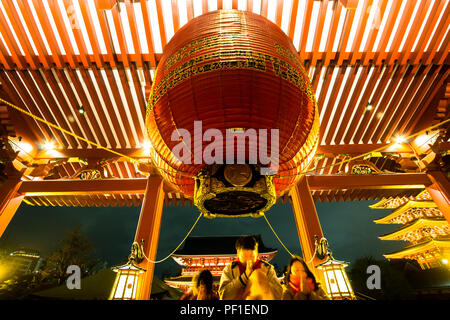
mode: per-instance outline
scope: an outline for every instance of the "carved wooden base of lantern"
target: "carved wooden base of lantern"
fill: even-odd
[[[246,216],[259,217],[276,203],[276,194],[272,176],[260,175],[260,169],[258,165],[238,164],[229,164],[227,165],[211,165],[204,168],[197,176],[195,186],[194,203],[205,216],[209,218],[220,217],[233,217]]]

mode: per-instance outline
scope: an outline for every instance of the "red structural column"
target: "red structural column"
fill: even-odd
[[[0,237],[1,237],[20,205],[24,196],[17,193],[18,190],[22,182],[19,175],[11,177],[2,184],[0,188]]]
[[[157,176],[150,176],[148,180],[141,209],[139,221],[135,237],[135,242],[141,243],[142,238],[144,240],[143,249],[145,255],[149,260],[155,261],[156,257],[164,200],[163,181],[161,177]],[[139,300],[149,300],[151,291],[154,269],[154,264],[145,260],[139,265],[148,271],[139,275],[138,286],[136,297]]]
[[[311,262],[314,255],[315,249],[315,240],[314,236],[317,235],[319,240],[323,237],[322,231],[316,210],[313,198],[312,197],[306,176],[302,176],[298,183],[291,188],[290,192],[295,219],[301,247],[305,263],[311,261],[308,265],[312,272],[314,272],[320,279],[323,276],[320,270],[315,269],[315,266],[323,261],[315,257]]]
[[[445,174],[439,171],[431,171],[427,173],[427,174],[432,183],[431,185],[426,187],[426,188],[433,200],[448,222],[450,224],[450,183],[448,179]]]

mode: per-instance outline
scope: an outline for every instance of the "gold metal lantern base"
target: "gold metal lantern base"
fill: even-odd
[[[276,201],[276,194],[272,176],[260,175],[259,166],[255,165],[241,164],[226,164],[224,165],[211,165],[202,169],[196,179],[194,199],[194,203],[205,216],[210,218],[219,217],[239,217],[246,216],[259,217],[271,207]]]

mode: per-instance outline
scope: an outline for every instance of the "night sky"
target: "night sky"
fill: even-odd
[[[97,257],[107,262],[108,267],[118,264],[129,255],[139,216],[140,207],[32,207],[23,202],[0,240],[0,247],[24,247],[39,250],[43,257],[57,246],[58,242],[67,231],[80,224],[83,232],[94,245]],[[382,254],[401,249],[405,244],[400,241],[381,241],[377,237],[397,230],[397,225],[376,225],[373,220],[386,216],[391,210],[375,210],[367,207],[377,201],[357,201],[353,202],[315,202],[324,235],[328,240],[335,259],[351,262],[362,256],[370,255],[377,259],[384,259]],[[278,253],[272,261],[282,268],[289,262],[289,255],[278,241],[263,218],[222,218],[208,219],[202,217],[191,234],[193,236],[220,236],[248,234],[261,234],[266,247],[278,249]],[[164,207],[158,248],[157,259],[165,258],[182,240],[197,218],[199,213],[196,207],[182,206]],[[291,204],[277,204],[265,214],[280,238],[292,253],[301,255],[300,247]],[[156,266],[155,273],[160,278],[164,272],[175,272],[179,266],[170,258]]]

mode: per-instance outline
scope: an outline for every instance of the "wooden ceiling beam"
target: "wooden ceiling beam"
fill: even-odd
[[[413,23],[412,24],[409,33],[402,50],[402,54],[399,59],[398,63],[405,66],[407,62],[411,60],[412,54],[411,55],[412,48],[417,36],[420,29],[425,22],[424,20],[431,4],[431,1],[422,1],[419,7]]]
[[[129,22],[130,30],[132,38],[133,45],[135,53],[141,53],[142,51],[141,45],[139,40],[138,31],[138,27],[136,21],[135,14],[132,1],[128,0],[125,0],[125,4],[128,18]],[[137,66],[142,67],[144,62],[143,61],[142,54],[137,54]]]
[[[369,52],[374,52],[373,48],[377,37],[380,30],[381,23],[386,11],[387,5],[389,0],[381,0],[378,4],[378,9],[380,10],[376,13],[367,39],[365,48],[364,48],[361,60],[362,65],[367,65],[372,58]]]
[[[44,44],[41,36],[37,33],[38,29],[35,22],[32,18],[32,14],[31,10],[27,1],[17,1],[16,3],[21,13],[22,17],[31,17],[24,20],[29,33],[38,53],[38,59],[42,64],[44,68],[51,68],[51,59],[47,59],[48,54],[45,48],[45,44]],[[11,8],[15,8],[14,7],[9,0],[8,4]],[[17,16],[13,21],[20,21]]]
[[[166,33],[164,20],[163,16],[162,3],[163,0],[156,0],[156,4],[157,14],[159,26],[159,30],[161,42],[161,47],[164,48],[167,43]],[[192,2],[190,6],[187,3],[188,21],[190,21],[189,17],[190,15],[192,20],[193,16],[193,11]]]
[[[88,124],[85,114],[80,114],[79,109],[81,106],[78,101],[73,90],[71,85],[67,74],[63,70],[59,69],[55,69],[54,72],[55,72],[60,84],[61,85],[73,111],[73,113],[80,124],[85,134],[84,137],[91,141],[95,141],[93,134]]]
[[[129,62],[128,55],[129,54],[126,41],[125,38],[125,33],[123,27],[123,23],[120,14],[120,7],[121,6],[117,5],[109,12],[111,12],[116,33],[120,49],[120,55],[122,59],[124,67],[128,67],[129,66]],[[111,29],[109,29],[108,32],[111,32]]]
[[[448,77],[450,76],[450,68],[446,67],[444,69],[442,65],[440,66],[436,66],[436,70],[431,74],[431,79],[435,78],[429,82],[430,84],[427,90],[423,90],[423,94],[420,95],[421,99],[416,100],[414,105],[418,106],[412,114],[406,115],[399,121],[400,126],[400,132],[405,132],[405,134],[410,135],[416,127],[424,114],[433,100],[437,93],[444,83],[448,81]],[[422,100],[426,98],[425,102]],[[424,96],[427,92],[427,94],[424,98]]]
[[[359,47],[360,49],[362,39],[366,29],[368,20],[370,14],[370,10],[368,9],[372,8],[373,2],[373,0],[365,0],[362,7],[362,13],[358,22],[358,27],[357,25],[355,36],[353,40],[351,52],[351,53],[349,58],[351,66],[355,64],[357,59],[355,54],[356,52],[360,52]]]
[[[413,189],[422,187],[431,184],[431,182],[425,173],[409,173],[401,174],[389,174],[367,175],[308,175],[308,181],[311,191],[316,190],[316,191],[323,190],[338,190],[345,189],[349,190],[358,189]]]
[[[88,51],[82,34],[80,26],[80,22],[75,14],[69,18],[73,19],[72,20],[72,30],[79,53],[79,56],[84,67],[88,68],[90,65],[90,63],[87,56],[88,55]],[[73,12],[74,8],[72,0],[64,0],[63,3],[64,3],[64,7],[67,12]],[[36,2],[42,2],[39,0],[32,0]]]
[[[388,110],[395,110],[394,115],[402,115],[405,111],[408,112],[408,103],[400,103],[400,100],[409,89],[414,89],[414,85],[418,82],[414,74],[411,73],[411,67],[408,67],[405,73],[401,77],[402,80],[400,85],[392,92],[392,95],[385,100],[386,109],[385,112],[388,112]],[[394,118],[391,112],[388,116],[384,116],[376,128],[375,132],[373,132],[371,140],[376,142],[379,141],[381,137],[385,130],[389,128],[389,124]],[[382,142],[386,142],[389,140],[381,140]],[[413,88],[409,87],[412,81],[412,86]]]
[[[125,140],[124,134],[122,132],[120,125],[120,117],[114,110],[113,104],[111,99],[114,98],[110,96],[106,86],[106,84],[101,73],[101,70],[94,66],[90,69],[92,70],[97,85],[101,94],[101,98],[103,99],[106,108],[105,112],[108,112],[109,117],[111,120],[113,127],[109,129],[114,130],[121,148],[125,148],[127,144]]]
[[[100,121],[99,126],[103,128],[102,132],[106,133],[106,137],[102,137],[107,140],[106,144],[102,144],[102,146],[110,146],[113,148],[117,147],[116,145],[116,141],[112,132],[115,128],[111,128],[107,120],[106,115],[111,108],[104,108],[100,101],[99,95],[95,87],[90,74],[91,73],[84,69],[80,69],[79,71],[92,102],[89,109],[85,108],[85,114],[93,111],[94,109],[97,114],[97,116]],[[107,96],[107,91],[103,93]]]
[[[105,147],[107,144],[102,132],[101,133],[100,127],[97,120],[94,115],[91,109],[92,107],[87,97],[80,80],[75,70],[67,69],[67,71],[71,79],[73,85],[78,96],[85,111],[84,115],[88,118],[94,132],[95,136],[97,139],[93,141]]]
[[[93,53],[97,67],[103,67],[104,62],[100,53],[100,45],[94,27],[94,23],[91,14],[90,14],[87,1],[93,1],[91,0],[82,0],[78,2],[81,10],[82,16],[89,40]]]
[[[194,18],[194,8],[193,1],[191,0],[186,0],[186,4],[187,20],[188,22]],[[232,5],[235,5],[234,0],[233,1]],[[159,20],[159,17],[158,18]]]
[[[174,34],[175,33],[179,30],[180,24],[179,14],[178,7],[178,0],[171,0],[171,7],[174,30]],[[144,1],[146,0],[141,0],[141,2]],[[206,1],[208,0],[203,0]],[[145,22],[145,19],[144,20]]]
[[[322,121],[321,121],[319,137],[320,137],[321,141],[324,141],[327,137],[324,136],[329,121],[333,121],[330,119],[334,106],[334,104],[339,93],[345,74],[347,70],[347,66],[341,66],[338,71],[338,74],[335,81],[327,104],[327,108],[324,114]],[[328,134],[333,134],[329,132]]]
[[[108,81],[112,94],[112,99],[114,99],[116,105],[119,112],[118,119],[123,125],[125,130],[125,134],[126,134],[131,146],[136,146],[138,142],[134,138],[129,120],[127,115],[125,111],[125,105],[119,93],[119,88],[114,76],[113,70],[106,66],[105,70]]]
[[[22,69],[26,67],[26,62],[24,58],[21,53],[19,48],[10,29],[8,28],[8,24],[1,10],[0,11],[0,32],[2,35],[3,41],[5,41],[11,55],[12,61],[15,63],[17,68]],[[11,64],[10,66],[14,68]]]
[[[11,119],[15,126],[16,134],[21,136],[25,138],[30,142],[34,141],[40,144],[49,138],[49,136],[46,131],[41,129],[42,124],[37,122],[37,121],[15,109],[9,106],[8,107],[8,112]],[[0,68],[0,82],[3,84],[0,88],[0,95],[4,100],[9,101],[21,108],[25,110],[30,111],[21,99],[17,94],[15,88],[9,80],[7,75],[5,71]]]
[[[312,65],[316,65],[317,60],[318,58],[317,53],[319,52],[321,39],[323,35],[323,29],[325,21],[326,13],[327,15],[328,0],[324,0],[320,2],[320,5],[318,19],[314,36],[312,51],[313,52],[311,62]],[[280,6],[279,4],[278,2],[278,6]]]
[[[346,13],[345,20],[341,36],[337,50],[336,60],[338,65],[342,65],[344,58],[344,54],[342,53],[346,52],[347,43],[350,35],[356,10],[347,10]]]
[[[68,35],[62,15],[58,5],[56,4],[55,0],[52,0],[51,6],[49,6],[55,22],[55,24],[59,32],[59,34],[65,53],[64,57],[61,57],[64,63],[62,64],[68,63],[71,68],[77,68],[78,63],[75,57],[74,48]]]
[[[393,52],[398,52],[400,47],[401,43],[405,36],[406,29],[411,19],[414,9],[416,2],[414,1],[407,1],[402,15],[401,17],[397,16],[397,20],[400,19],[400,22],[397,29],[387,57],[385,62],[389,65],[394,63]]]
[[[290,39],[293,40],[295,31],[298,9],[299,0],[293,0],[291,9],[290,14],[290,22],[288,28],[287,33]],[[247,3],[247,10],[249,11],[253,11],[253,1],[248,0]]]
[[[372,117],[372,114],[376,111],[375,107],[376,103],[375,97],[380,93],[382,83],[388,78],[387,70],[383,70],[382,66],[373,66],[374,70],[367,86],[365,90],[357,111],[354,117],[347,133],[346,137],[344,137],[344,143],[348,144],[353,139],[355,143],[359,144],[362,135],[369,121]],[[366,108],[369,101],[372,105],[372,110],[367,110]],[[380,81],[377,85],[378,79]],[[361,122],[358,121],[362,118]],[[374,94],[373,98],[371,94]],[[370,101],[368,100],[372,98],[372,100]]]
[[[334,116],[331,122],[330,128],[326,137],[325,138],[325,144],[330,144],[333,138],[335,131],[336,133],[338,123],[342,117],[348,115],[347,117],[349,118],[353,110],[351,107],[347,107],[347,108],[344,114],[344,108],[346,103],[349,98],[349,94],[354,83],[355,78],[358,71],[358,67],[356,66],[354,67],[350,67],[350,72],[349,76],[346,81],[342,94],[340,98],[337,102],[336,112],[340,112],[340,116]],[[346,127],[347,122],[341,122],[340,125],[342,127]],[[334,105],[334,98],[333,100],[333,104],[329,104],[329,108]],[[337,140],[337,144],[341,143]]]
[[[401,7],[402,1],[394,1],[390,9],[389,15],[384,29],[378,45],[377,52],[373,60],[376,65],[380,65],[385,57],[380,53],[386,52],[386,48],[392,32],[396,21],[399,15],[399,12]]]
[[[125,95],[126,101],[124,101],[127,105],[129,109],[138,139],[140,140],[133,145],[140,144],[144,141],[144,136],[145,128],[141,127],[141,123],[137,114],[137,110],[141,108],[136,108],[131,94],[131,90],[129,85],[127,76],[125,70],[119,66],[118,72],[121,82],[122,87]],[[145,116],[145,109],[140,111]]]
[[[22,49],[24,53],[24,57],[25,61],[29,64],[31,68],[37,68],[37,62],[33,59],[32,52],[33,54],[33,49],[29,41],[26,33],[21,23],[14,23],[15,21],[20,22],[20,19],[14,5],[10,0],[5,0],[3,6],[6,12],[7,17],[11,23],[13,30],[16,35]]]
[[[403,75],[400,70],[396,69],[390,80],[388,80],[382,84],[383,90],[383,97],[378,97],[373,101],[376,101],[377,109],[376,107],[377,113],[381,114],[380,118],[374,117],[370,123],[368,128],[362,137],[363,143],[369,143],[373,138],[375,130],[379,127],[383,120],[384,119],[389,117],[390,115],[387,108],[388,103],[393,96],[398,85],[401,80],[403,83]],[[378,143],[378,140],[373,140],[372,143]]]
[[[428,56],[426,60],[425,59],[425,64],[430,64],[432,63],[437,52],[440,44],[442,40],[446,33],[445,31],[447,30],[449,25],[450,25],[450,5],[447,5],[446,9],[438,26],[437,26],[435,34],[434,34],[428,47]],[[444,46],[448,48],[448,42],[443,44]],[[447,36],[447,40],[449,38],[448,34]],[[448,50],[447,53],[448,55]]]
[[[365,67],[359,66],[359,68],[362,68],[360,76],[356,84],[355,88],[351,97],[346,97],[350,100],[347,107],[347,111],[342,119],[341,125],[337,128],[337,132],[334,140],[336,144],[341,144],[344,133],[347,128],[351,125],[350,118],[352,114],[355,109],[360,109],[364,106],[361,104],[357,106],[358,97],[359,97],[366,82],[369,73],[370,67]],[[354,132],[352,131],[346,131],[349,132]],[[358,120],[361,118],[357,118]],[[354,71],[357,72],[357,70]]]
[[[402,116],[410,113],[415,111],[413,102],[416,95],[421,93],[417,91],[422,79],[425,75],[426,68],[419,68],[414,76],[412,73],[410,76],[413,83],[411,85],[401,100],[395,102],[398,106],[396,112],[392,115],[388,124],[386,124],[385,132],[380,137],[381,141],[389,141],[391,138],[395,130],[397,130],[401,120]],[[403,134],[400,130],[398,133]]]
[[[307,1],[306,5],[306,9],[304,13],[303,21],[303,25],[298,27],[301,27],[301,35],[299,47],[300,58],[301,60],[305,60],[306,45],[307,43],[308,36],[311,19],[313,6],[314,1]]]
[[[54,120],[48,109],[46,107],[38,108],[34,101],[39,104],[43,105],[42,99],[37,91],[33,82],[25,71],[13,71],[9,73],[10,78],[15,88],[15,94],[21,97],[26,105],[26,109],[32,114],[51,122],[54,123]],[[61,133],[55,129],[41,122],[36,120],[38,127],[42,130],[47,141],[49,141],[53,138],[62,146],[67,146],[67,144],[62,136],[60,136]],[[24,85],[18,74],[20,72],[22,77],[26,77],[22,80],[26,83],[26,88]],[[32,96],[33,97],[38,100],[33,100]]]
[[[334,2],[334,9],[329,31],[327,37],[327,41],[325,51],[326,52],[324,60],[324,65],[326,66],[330,64],[331,59],[333,52],[333,48],[335,40],[336,35],[338,31],[337,29],[341,14],[342,14],[342,6],[341,2]]]
[[[379,100],[390,78],[393,70],[385,66],[382,70],[380,66],[375,72],[374,76],[376,76],[374,80],[378,81],[375,91],[371,90],[369,93],[366,89],[367,95],[363,99],[364,101],[361,101],[361,106],[366,107],[368,101],[371,97],[371,102],[373,105],[372,111],[363,113],[363,118],[359,126],[356,130],[355,136],[353,137],[353,141],[357,143],[361,140],[362,136],[368,125],[373,125],[373,121],[378,121],[377,115],[372,115],[376,112],[379,113],[377,106],[379,104]],[[365,101],[365,104],[362,103]]]
[[[117,4],[117,2],[111,3],[106,2],[102,3],[102,0],[95,0],[96,13],[99,23],[105,44],[106,50],[106,54],[102,59],[109,62],[111,67],[116,67],[116,63],[115,54],[113,56],[114,49],[111,37],[109,31],[106,15],[106,11],[104,10],[109,10]],[[110,9],[104,9],[108,7]]]
[[[33,98],[38,104],[43,113],[48,113],[46,120],[47,120],[65,130],[72,131],[68,126],[67,120],[58,107],[57,103],[54,98],[46,82],[46,80],[38,70],[29,70],[29,72],[22,72],[20,76],[24,79],[27,79],[27,87],[30,88],[31,81],[29,81],[30,74],[32,79],[37,85],[39,91],[33,89]],[[78,144],[77,140],[72,136],[65,133],[57,129],[58,134],[63,138],[64,148],[71,147],[76,148]],[[52,112],[47,112],[51,109],[51,107]],[[47,108],[48,105],[50,108]],[[53,108],[50,106],[54,106]]]
[[[267,18],[268,14],[268,0],[262,0],[261,7],[261,15],[266,18]],[[224,0],[220,0],[221,3]]]

